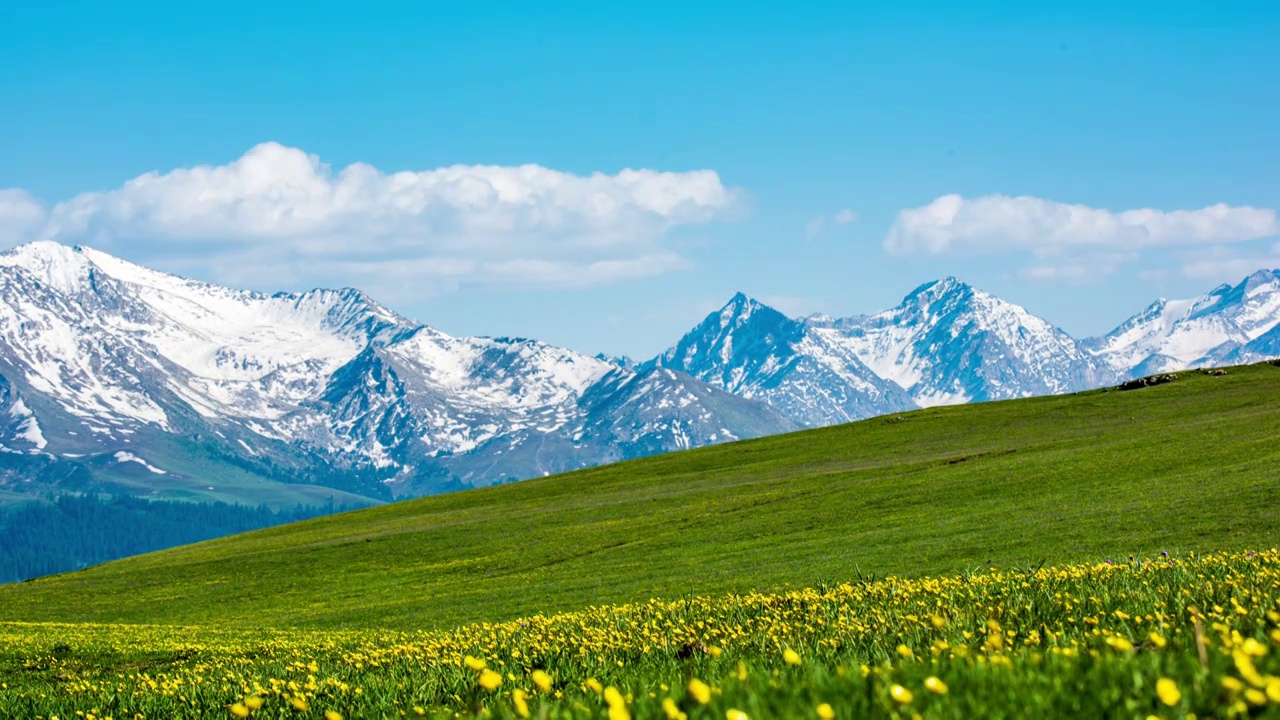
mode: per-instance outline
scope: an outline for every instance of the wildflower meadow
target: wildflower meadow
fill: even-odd
[[[0,623],[0,716],[55,720],[198,718],[608,717],[701,718],[945,718],[1054,716],[1160,718],[1280,716],[1280,551],[1147,556],[1057,567],[991,569],[944,577],[865,580],[770,594],[741,594],[656,600],[435,631],[336,631],[236,630],[168,626]]]

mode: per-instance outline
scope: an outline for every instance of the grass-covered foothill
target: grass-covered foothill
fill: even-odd
[[[1193,371],[1151,387],[929,409],[838,426],[666,455],[498,487],[439,496],[346,513],[136,557],[34,582],[0,586],[0,620],[182,624],[251,628],[436,628],[646,599],[771,590],[894,575],[907,577],[1173,551],[1271,547],[1280,531],[1280,367],[1264,363],[1216,374]]]
[[[516,717],[754,719],[765,718],[1106,718],[1279,717],[1280,708],[1280,551],[1177,557],[1160,554],[1118,562],[1000,570],[914,580],[893,578],[775,594],[720,595],[645,602],[431,632],[218,630],[178,627],[0,624],[0,716],[19,718],[289,718]]]

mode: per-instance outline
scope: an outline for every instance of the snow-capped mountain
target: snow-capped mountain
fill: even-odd
[[[717,312],[712,313],[671,348],[644,366],[674,368],[715,386],[744,397],[766,400],[804,427],[821,426],[915,408],[912,400],[901,387],[876,375],[858,357],[839,330],[793,319],[740,293]]]
[[[898,306],[878,314],[834,320],[814,317],[811,324],[838,329],[846,346],[878,375],[906,389],[915,402],[922,406],[1003,399],[1078,391],[1113,381],[1115,374],[1080,347],[1079,343],[1060,329],[1022,308],[950,277],[915,288]]]
[[[605,353],[597,353],[594,357],[599,360],[621,367],[631,369],[637,368],[640,364],[634,359],[626,355],[613,355]]]
[[[398,316],[354,289],[271,295],[238,291],[149,270],[91,249],[36,242],[0,255],[0,444],[9,454],[38,455],[71,467],[65,474],[132,491],[163,486],[170,496],[215,497],[254,501],[264,489],[328,486],[364,498],[388,498],[551,473],[646,454],[788,430],[793,424],[766,404],[727,394],[677,373],[635,369],[527,339],[453,337]]]
[[[795,320],[740,293],[683,337],[679,343],[651,361],[648,366],[674,367],[736,394],[767,400],[804,426],[818,426],[926,406],[1060,393],[1095,387],[1115,379],[1116,374],[1064,332],[1025,310],[950,277],[918,287],[897,307],[875,315],[838,318],[817,315]]]
[[[1178,369],[1253,362],[1280,355],[1280,270],[1259,270],[1235,286],[1224,284],[1198,298],[1172,301],[1160,299],[1104,336],[1085,341],[1084,347],[1120,374],[1135,377]]]
[[[770,402],[803,426],[823,425],[924,406],[1005,399],[1079,391],[1116,383],[1123,379],[1185,368],[1255,362],[1280,356],[1280,269],[1256,272],[1237,285],[1222,285],[1199,299],[1157,302],[1104,337],[1080,341],[1023,308],[950,277],[919,286],[896,307],[877,314],[840,318],[817,315],[802,320],[790,318],[740,293],[645,367],[673,367],[733,393]]]
[[[294,505],[334,500],[349,505],[548,474],[627,458],[934,405],[1066,392],[1106,385],[1125,377],[1188,367],[1245,362],[1280,356],[1280,271],[1262,271],[1190,301],[1159,301],[1106,336],[1081,342],[1020,307],[950,278],[922,285],[891,310],[865,317],[792,319],[740,293],[664,353],[647,362],[605,355],[593,357],[528,339],[453,337],[401,317],[353,289],[267,294],[238,291],[157,272],[91,249],[36,242],[0,255],[0,498],[61,490]]]

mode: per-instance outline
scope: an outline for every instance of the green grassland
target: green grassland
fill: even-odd
[[[1007,567],[1176,551],[1271,547],[1280,533],[1280,367],[1264,364],[1230,369],[1224,376],[1187,371],[1174,382],[1131,391],[1103,390],[1073,395],[930,409],[839,426],[661,456],[508,485],[392,504],[136,557],[73,573],[0,588],[0,620],[185,624],[225,627],[432,628],[575,609],[594,604],[814,585],[894,574],[911,577],[967,571],[990,564]]]
[[[267,720],[495,717],[733,720],[773,718],[1161,718],[1280,717],[1280,551],[1268,550],[1038,568],[908,580],[893,578],[775,594],[723,595],[607,606],[514,622],[473,624],[446,631],[325,631],[0,623],[0,717],[68,720],[209,718]]]

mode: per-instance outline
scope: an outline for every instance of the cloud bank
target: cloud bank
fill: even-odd
[[[1039,279],[1075,279],[1091,273],[1106,274],[1115,271],[1121,262],[1136,261],[1142,251],[1166,248],[1190,248],[1241,243],[1280,234],[1276,212],[1271,209],[1217,204],[1199,209],[1165,211],[1147,208],[1115,211],[1024,196],[1014,197],[996,194],[971,199],[954,194],[939,197],[925,206],[900,211],[883,242],[888,253],[899,255],[1028,252],[1039,261],[1023,274]]]
[[[8,246],[24,242],[40,231],[45,222],[46,216],[44,207],[29,194],[21,189],[0,189],[0,245]]]
[[[689,266],[688,261],[668,245],[668,234],[675,228],[730,218],[742,207],[742,192],[725,186],[714,171],[662,172],[646,169],[578,175],[537,166],[455,166],[419,171],[385,172],[362,162],[337,170],[299,149],[264,142],[229,164],[146,173],[110,191],[85,193],[45,210],[23,191],[0,191],[0,220],[26,216],[26,225],[0,236],[0,243],[39,238],[88,244],[144,261],[158,256],[212,268],[222,281],[263,277],[298,282],[410,276],[420,280],[576,285],[658,274]]]
[[[1280,268],[1280,242],[1268,248],[1245,250],[1233,248],[1215,247],[1204,251],[1189,253],[1183,258],[1182,274],[1186,277],[1219,281],[1236,280],[1261,268]]]

